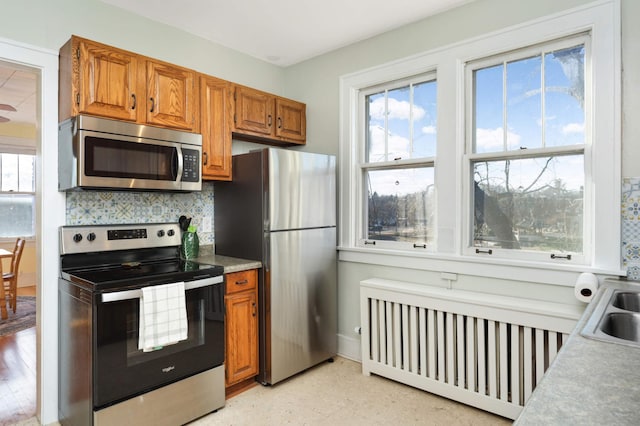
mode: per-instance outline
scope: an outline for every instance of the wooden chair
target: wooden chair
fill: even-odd
[[[25,239],[21,238],[17,238],[10,264],[10,271],[2,274],[5,293],[5,297],[9,296],[9,306],[15,314],[17,306],[17,292],[18,270],[20,261],[25,243]],[[6,303],[4,299],[1,303]]]

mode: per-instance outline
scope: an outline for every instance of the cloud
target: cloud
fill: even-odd
[[[424,117],[426,112],[421,106],[414,105],[412,111],[410,102],[402,101],[392,98],[388,98],[388,119],[394,119],[409,120],[411,112],[413,113],[413,120],[417,121]],[[385,116],[385,100],[383,96],[374,100],[369,106],[369,112],[372,118],[378,120],[383,120]]]
[[[562,127],[562,132],[564,135],[571,134],[580,133],[584,133],[584,123],[571,123],[566,125]]]
[[[369,161],[373,162],[386,161],[390,161],[398,157],[405,159],[410,158],[410,154],[409,149],[410,145],[408,139],[404,137],[392,134],[388,134],[387,138],[389,158],[385,160],[385,131],[383,127],[375,125],[370,127],[370,130]]]
[[[488,129],[480,128],[476,129],[476,152],[503,151],[504,143],[504,131],[502,127],[494,129]],[[508,146],[519,146],[520,144],[521,136],[508,130],[507,135]]]
[[[436,134],[437,132],[437,130],[435,126],[424,126],[422,129],[422,133],[427,134]]]

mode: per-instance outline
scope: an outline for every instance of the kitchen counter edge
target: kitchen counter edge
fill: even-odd
[[[262,263],[259,261],[237,258],[213,254],[206,254],[195,259],[201,263],[223,266],[225,274],[244,271],[254,269],[262,268]]]
[[[638,424],[639,417],[637,406],[640,395],[640,348],[600,341],[583,337],[580,333],[591,315],[606,287],[623,288],[638,284],[622,280],[614,280],[606,279],[587,308],[570,336],[530,397],[514,425],[563,425],[570,424],[593,425],[609,424],[624,425]]]

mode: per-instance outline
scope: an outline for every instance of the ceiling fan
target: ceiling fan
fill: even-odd
[[[4,111],[15,112],[17,111],[14,107],[8,104],[0,104],[0,111]],[[0,123],[5,123],[10,121],[10,119],[6,117],[2,116],[0,116]]]

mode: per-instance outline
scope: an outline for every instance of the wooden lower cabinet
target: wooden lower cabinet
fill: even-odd
[[[246,381],[252,382],[258,372],[258,311],[257,288],[257,269],[226,274],[226,293],[225,298],[226,314],[225,323],[226,329],[225,384],[228,388]]]

